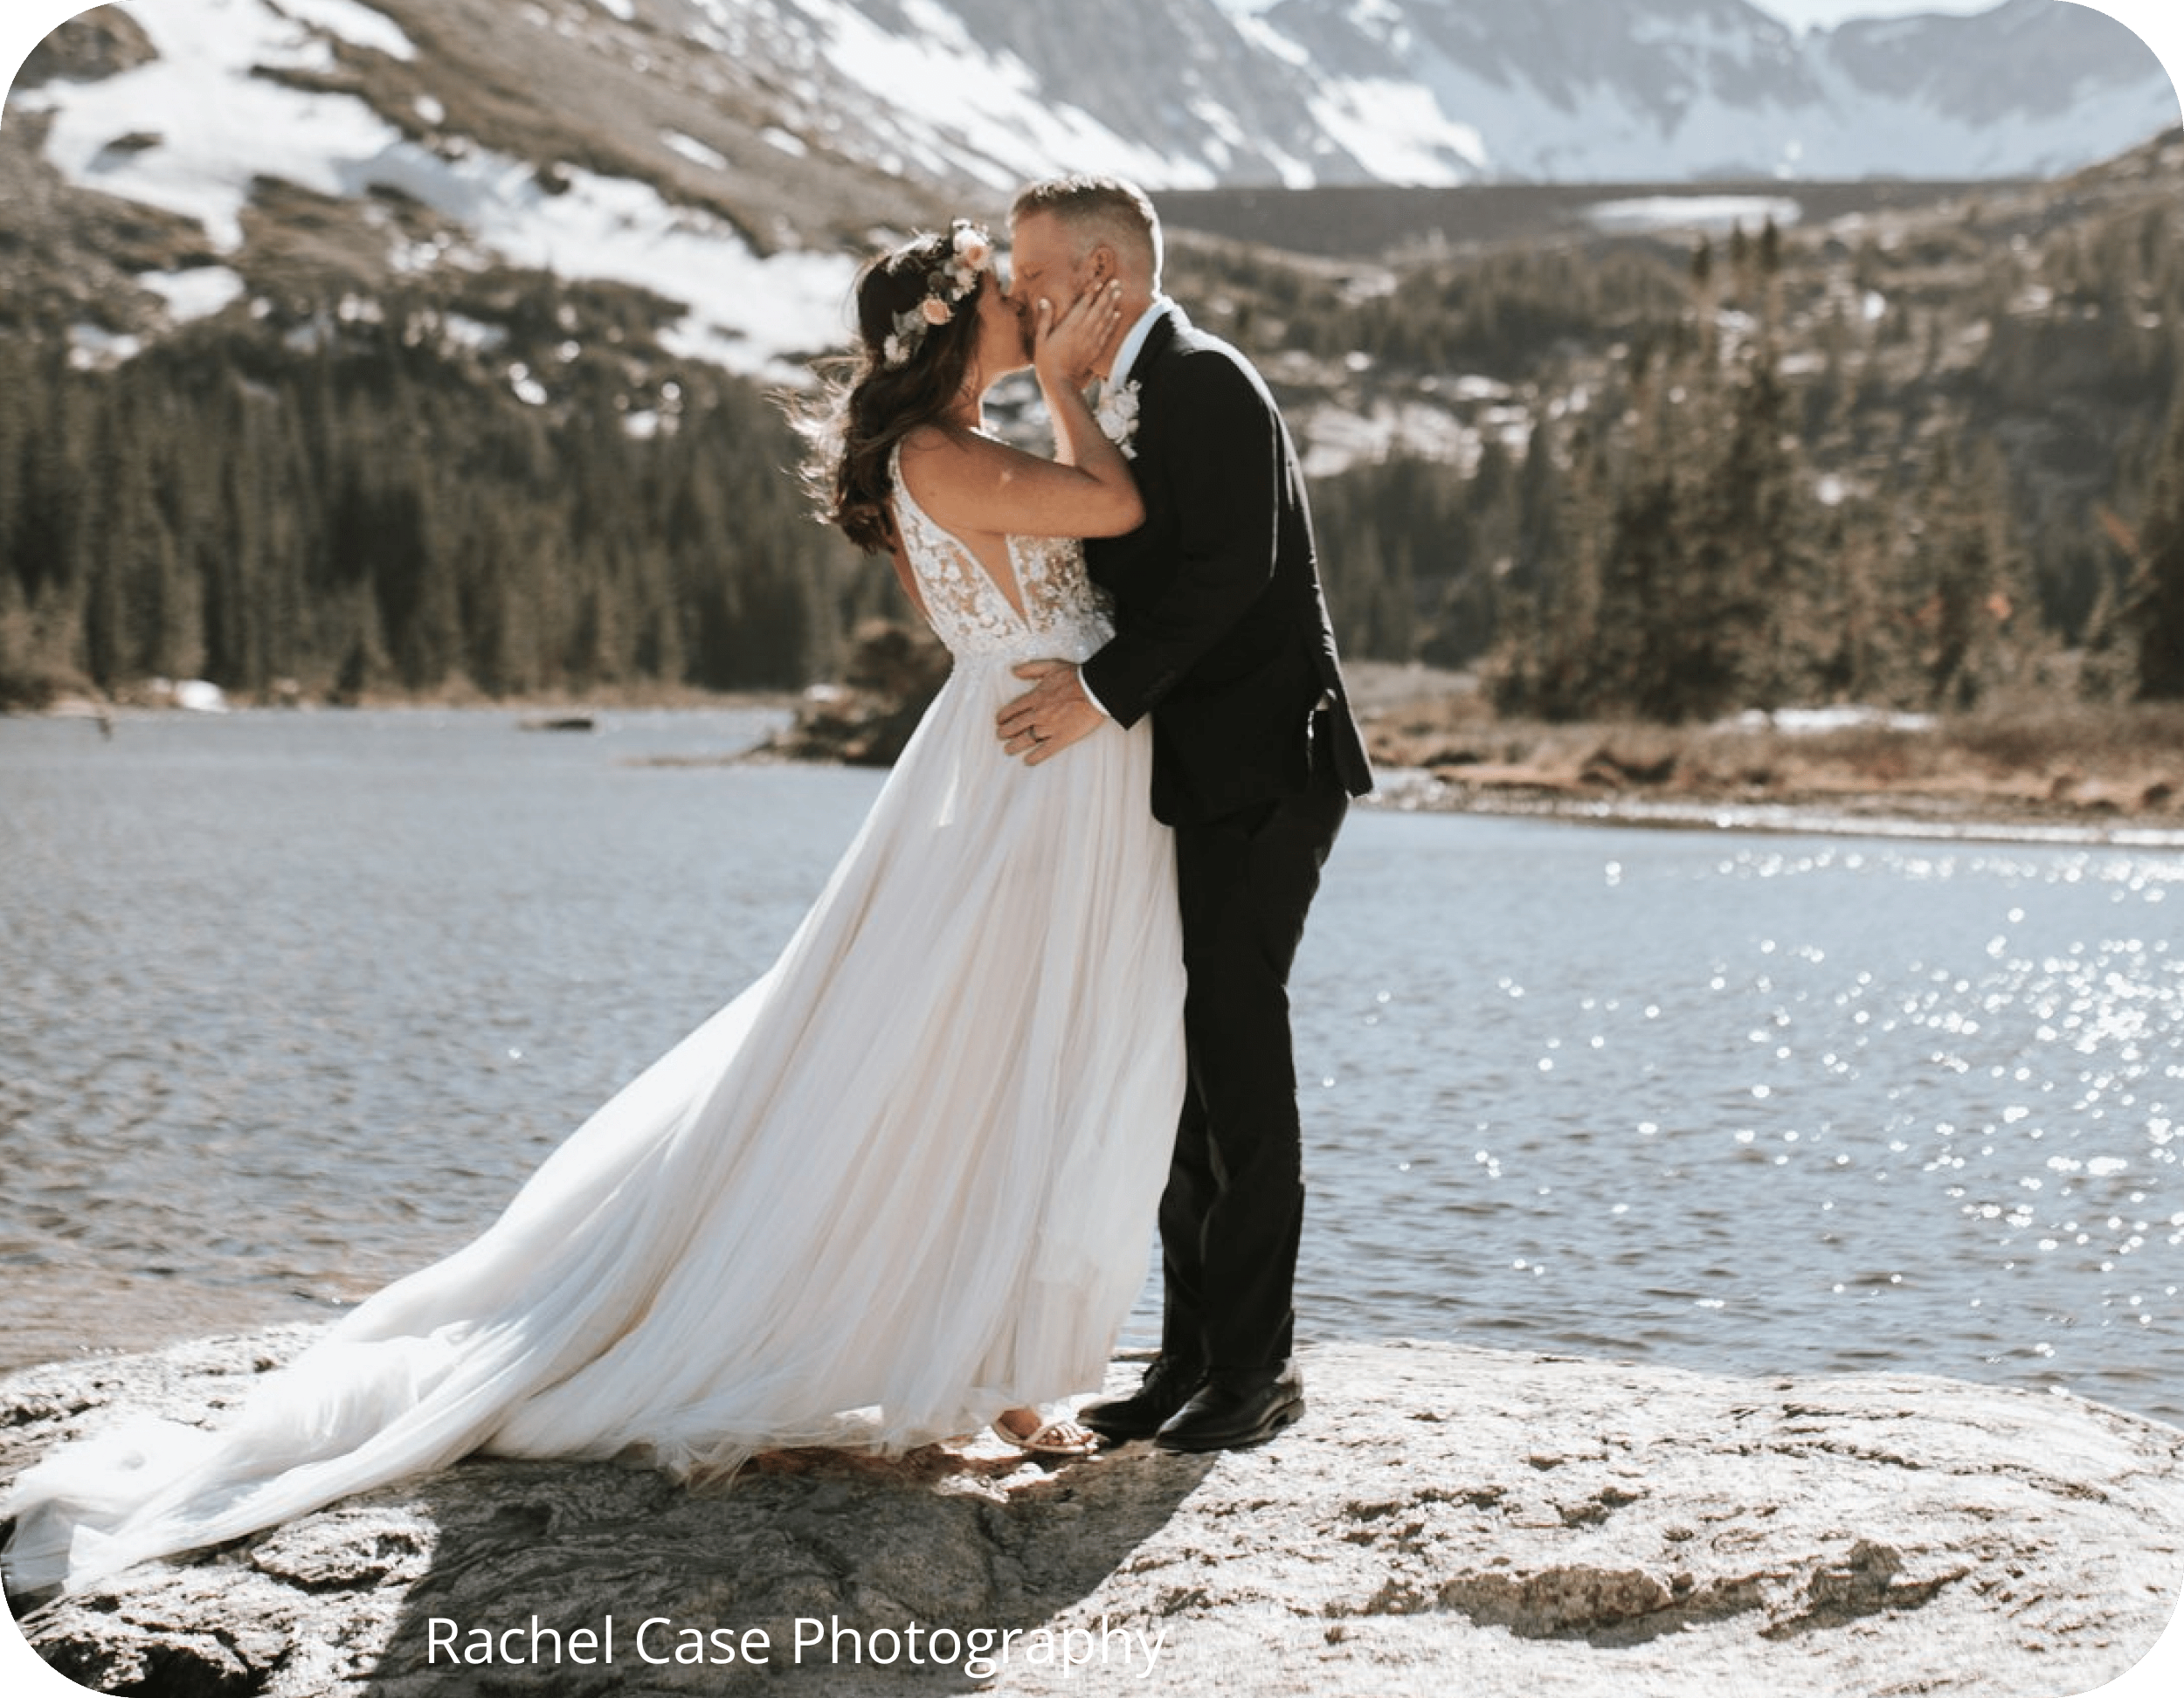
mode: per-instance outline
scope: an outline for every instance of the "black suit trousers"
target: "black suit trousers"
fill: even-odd
[[[1175,838],[1187,987],[1185,1014],[1189,1079],[1172,1163],[1159,1211],[1165,1290],[1162,1349],[1172,1361],[1245,1380],[1279,1366],[1292,1352],[1294,1278],[1303,1212],[1303,1155],[1287,981],[1322,869],[1347,811],[1349,797],[1330,755],[1325,714],[1314,714],[1312,777],[1308,790],[1204,823],[1178,825]]]

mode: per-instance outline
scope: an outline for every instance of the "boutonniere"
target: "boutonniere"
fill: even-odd
[[[1095,412],[1095,422],[1104,436],[1128,458],[1134,458],[1133,442],[1137,425],[1139,394],[1137,383],[1131,381],[1108,390]]]

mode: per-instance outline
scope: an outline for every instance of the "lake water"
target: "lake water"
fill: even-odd
[[[2064,1391],[2184,1424],[2184,855],[2167,850],[1640,830],[1363,808],[1352,813],[1313,918],[1294,986],[1313,1196],[1300,1279],[1302,1337],[1433,1336],[1749,1373],[1902,1370]],[[879,786],[875,773],[715,763],[773,722],[755,711],[608,714],[593,735],[524,733],[513,714],[410,712],[128,718],[107,741],[86,721],[0,720],[0,1246],[10,1363],[321,1313],[464,1241],[591,1106],[770,963]],[[1150,1288],[1130,1336],[1151,1337]]]

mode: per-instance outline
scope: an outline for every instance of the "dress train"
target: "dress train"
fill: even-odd
[[[1108,630],[1075,542],[1011,539],[1019,607],[957,542],[898,494],[907,550],[955,668],[814,905],[773,967],[614,1096],[548,1158],[478,1239],[371,1296],[211,1429],[141,1417],[59,1448],[18,1477],[0,1508],[16,1524],[4,1557],[10,1590],[77,1589],[143,1559],[231,1540],[467,1454],[639,1459],[687,1479],[724,1475],[759,1449],[816,1444],[899,1449],[978,1429],[1007,1407],[1050,1402],[1096,1385],[1142,1279],[1182,1087],[1182,971],[1170,835],[1150,817],[1150,729],[1110,728],[1033,769],[1000,752],[993,716],[1020,687],[1013,661],[1089,654]]]

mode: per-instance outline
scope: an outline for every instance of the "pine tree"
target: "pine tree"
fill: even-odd
[[[2146,514],[2139,530],[2139,556],[2131,611],[2138,633],[2137,694],[2141,700],[2184,700],[2184,389],[2179,390],[2157,465]]]
[[[1938,446],[1922,506],[1911,584],[1917,595],[1911,622],[1922,637],[1919,659],[1925,706],[1959,712],[1973,707],[2003,678],[2001,637],[2024,599],[2016,581],[2006,475],[1990,445],[1983,445],[1963,470],[1959,452],[1946,441]]]

